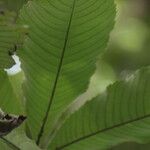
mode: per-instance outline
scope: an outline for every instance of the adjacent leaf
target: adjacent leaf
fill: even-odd
[[[14,87],[13,89],[11,82],[10,84],[9,78],[6,73],[7,72],[1,71],[0,72],[0,106],[4,111],[8,113],[12,113],[17,115],[20,114],[24,114],[24,111],[22,107],[23,106],[22,101],[21,99],[18,99],[17,95],[16,97],[17,91],[17,89],[16,88],[14,93]],[[5,137],[3,137],[3,141],[1,138],[0,141],[0,149],[4,150],[15,149],[15,150],[18,149],[24,150],[31,149],[39,150],[39,149],[35,144],[34,142],[27,138],[24,132],[24,127],[22,126],[14,130],[9,134]],[[9,115],[2,113],[1,112],[0,119],[0,136],[2,132],[1,127],[3,127],[2,129],[9,132],[12,128],[15,122],[15,124],[15,125],[19,125],[20,124],[16,124],[17,122],[14,121],[19,121],[22,117],[20,116],[19,118],[12,115],[13,118]],[[13,76],[12,75],[11,80],[13,80]],[[20,91],[20,89],[18,89],[18,94]],[[5,127],[4,125],[4,121],[6,125]]]
[[[29,0],[0,0],[0,8],[4,8],[9,10],[18,12],[24,3],[25,3]]]
[[[0,141],[0,145],[3,150],[20,150],[18,147],[17,148],[15,144],[14,146],[11,142],[4,138],[1,138]]]
[[[34,0],[29,2],[21,11],[20,20],[21,23],[29,25],[30,31],[29,36],[24,45],[24,49],[18,52],[21,59],[23,69],[26,77],[25,90],[25,94],[27,102],[28,125],[32,133],[32,138],[37,140],[39,145],[42,135],[45,136],[51,131],[51,127],[53,123],[67,105],[87,89],[90,77],[94,73],[96,60],[99,54],[103,52],[107,44],[110,32],[114,25],[115,9],[114,0],[91,0],[87,1],[83,0],[43,0]]]
[[[33,141],[26,137],[25,133],[22,131],[15,130],[15,131],[10,134],[6,137],[0,140],[0,147],[4,150],[9,150],[9,147],[12,150],[12,149],[17,150],[40,150],[40,149]]]
[[[108,87],[107,91],[103,94],[86,103],[83,107],[69,117],[69,119],[64,123],[60,129],[57,128],[58,132],[51,142],[50,147],[51,150],[55,149],[60,150],[96,150],[101,149],[99,150],[107,149],[120,143],[131,141],[140,142],[150,142],[150,81],[150,67],[139,70],[133,75],[125,81],[120,81]],[[42,147],[45,147],[44,142]]]
[[[0,107],[5,113],[12,114],[21,114],[23,113],[22,104],[22,100],[17,98],[17,97],[9,80],[9,78],[6,73],[6,72],[0,70],[0,84],[1,82],[0,87]],[[19,92],[19,89],[18,90]]]
[[[18,99],[13,90],[12,86],[6,73],[7,72],[1,71],[0,72],[0,84],[1,82],[0,89],[0,108],[9,114],[23,114],[22,103],[23,102],[19,99]],[[0,136],[8,134],[11,130],[19,125],[22,121],[21,120],[23,119],[13,116],[13,117],[2,112],[1,111],[0,120]]]
[[[26,31],[25,27],[19,26],[14,23],[14,19],[15,17],[14,13],[13,13],[6,11],[1,11],[0,14],[0,69],[8,68],[12,66],[14,63],[14,62],[10,55],[16,50],[15,45],[17,44],[21,44],[24,38],[24,34]]]
[[[17,98],[21,100],[19,101],[22,101],[23,105],[22,106],[22,110],[25,109],[25,104],[24,106],[25,101],[24,103],[24,97],[22,88],[22,84],[24,80],[24,75],[23,71],[20,72],[14,75],[8,75],[9,81],[10,82],[14,92]]]

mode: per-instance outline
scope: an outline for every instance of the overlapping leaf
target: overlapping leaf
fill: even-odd
[[[71,116],[63,125],[60,129],[55,137],[51,142],[50,149],[65,150],[94,150],[101,149],[99,150],[107,149],[111,147],[120,143],[131,141],[140,142],[149,142],[150,136],[150,77],[150,67],[142,69],[126,80],[117,82],[114,84],[108,87],[107,91],[104,94],[97,97],[85,105],[78,111],[71,115]]]
[[[22,100],[18,99],[14,91],[13,92],[13,88],[6,73],[7,72],[1,71],[0,72],[0,84],[1,82],[0,87],[0,108],[5,112],[11,114],[21,114],[23,113],[22,104]],[[18,90],[19,92],[19,89]]]
[[[19,53],[24,71],[26,76],[25,93],[27,103],[28,125],[32,134],[32,138],[36,139],[38,144],[42,136],[50,132],[50,129],[55,119],[57,118],[64,108],[80,94],[85,91],[88,86],[89,79],[95,69],[96,58],[105,49],[109,36],[110,31],[113,28],[115,12],[114,0],[56,0],[32,0],[22,9],[20,17],[20,22],[29,25],[30,31],[29,36],[24,45],[24,49]]]
[[[17,95],[16,97],[17,90],[16,88],[14,93],[14,89],[9,81],[9,77],[7,75],[4,71],[0,71],[0,84],[1,82],[0,89],[0,108],[1,108],[7,113],[12,113],[17,115],[21,115],[24,114],[22,106],[23,106],[22,101],[20,98],[19,100]],[[13,149],[23,149],[21,150],[33,149],[37,150],[39,149],[35,144],[34,142],[27,138],[23,130],[23,125],[21,128],[17,129],[11,133],[6,136],[4,140],[0,139],[0,149],[6,150]],[[20,91],[20,89],[18,89],[18,94]],[[12,76],[11,78],[13,78]]]
[[[8,149],[13,150],[40,150],[40,149],[31,139],[27,138],[27,137],[23,131],[19,131],[18,129],[16,130],[11,133],[6,137],[3,139],[1,139],[0,144],[1,149],[6,150],[10,150]]]
[[[8,68],[12,66],[14,63],[14,62],[10,55],[16,50],[14,45],[21,44],[24,38],[24,33],[26,33],[26,28],[22,26],[19,26],[14,23],[15,15],[14,13],[6,11],[0,10],[0,69]]]
[[[1,8],[11,10],[9,11],[14,11],[18,12],[24,3],[25,3],[29,0],[0,0],[0,10]]]

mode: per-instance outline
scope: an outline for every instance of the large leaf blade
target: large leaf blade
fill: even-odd
[[[106,93],[97,97],[85,105],[71,116],[62,126],[59,130],[55,137],[52,141],[50,145],[51,149],[66,150],[72,150],[76,149],[81,150],[101,149],[101,150],[110,148],[120,143],[132,141],[139,142],[149,142],[150,132],[150,126],[149,128],[150,121],[149,116],[150,118],[150,108],[149,110],[150,105],[149,92],[150,86],[149,82],[150,68],[144,68],[125,81],[116,82],[116,83],[108,87]]]
[[[113,0],[95,0],[85,1],[83,0],[79,1],[69,0],[57,1],[48,0],[40,1],[31,1],[21,10],[20,21],[29,25],[30,29],[29,37],[24,44],[24,49],[19,52],[20,57],[23,64],[23,68],[25,72],[26,78],[25,90],[27,102],[28,124],[32,134],[32,138],[36,139],[38,144],[44,132],[44,136],[50,132],[50,129],[53,123],[65,107],[87,88],[90,76],[94,73],[96,58],[99,53],[103,51],[106,46],[109,37],[109,33],[113,27],[115,12],[115,8]]]

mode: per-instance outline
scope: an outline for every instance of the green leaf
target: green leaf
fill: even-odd
[[[24,114],[24,112],[22,106],[22,100],[17,98],[20,98],[16,96],[17,92],[17,90],[16,88],[14,93],[14,88],[10,82],[10,77],[7,76],[6,72],[2,71],[0,71],[0,107],[1,108],[6,112],[9,113],[13,114],[12,113],[17,115]],[[14,149],[15,150],[19,149],[23,150],[32,149],[39,150],[39,149],[32,140],[28,139],[25,134],[24,132],[24,128],[22,125],[20,128],[16,129],[6,136],[5,139],[3,136],[3,139],[0,139],[0,148],[4,150]],[[11,80],[13,84],[13,76],[11,76]],[[18,89],[18,92],[20,92],[20,89]],[[15,78],[16,80],[16,75]]]
[[[133,141],[141,143],[149,142],[150,136],[150,77],[149,79],[150,73],[150,67],[144,68],[137,72],[133,75],[127,79],[123,81],[119,81],[109,86],[105,92],[92,100],[88,102],[80,109],[71,115],[62,126],[60,129],[56,128],[58,131],[55,137],[51,141],[50,148],[51,150],[55,149],[60,150],[95,150],[99,149],[101,150],[110,148],[118,144],[125,142]],[[44,148],[44,142],[43,145]]]
[[[14,145],[9,141],[4,138],[1,138],[0,141],[0,147],[4,150],[19,150],[17,146],[16,148],[16,145]]]
[[[33,141],[28,138],[27,137],[23,131],[21,131],[17,132],[15,131],[13,132],[6,137],[1,140],[1,143],[3,143],[3,147],[2,148],[0,143],[0,147],[4,150],[10,150],[7,148],[11,147],[11,149],[18,150],[40,150],[40,149]],[[4,144],[5,142],[5,146]]]
[[[82,0],[54,0],[56,1],[48,0],[34,0],[29,2],[21,11],[20,20],[21,23],[29,25],[29,36],[24,45],[24,49],[18,52],[21,59],[22,65],[26,78],[25,88],[24,89],[27,102],[28,125],[32,133],[32,138],[37,140],[37,144],[41,142],[41,137],[45,137],[51,131],[51,127],[53,123],[67,105],[71,102],[87,89],[90,77],[94,73],[96,60],[99,54],[103,52],[107,44],[110,32],[114,25],[115,9],[114,0],[88,0],[90,1]]]
[[[18,98],[17,100],[17,96],[14,93],[12,86],[9,81],[9,79],[6,73],[6,72],[0,70],[0,84],[1,82],[0,89],[0,108],[3,108],[1,109],[8,113],[18,114],[22,114],[23,113],[21,101]],[[0,143],[0,147],[2,147],[4,146],[3,145],[5,146],[3,147],[7,147],[6,145],[3,144],[1,145]]]
[[[19,114],[23,113],[22,104],[22,100],[18,99],[9,80],[9,78],[6,73],[6,72],[0,70],[0,84],[1,82],[0,87],[0,108],[5,112],[11,114]]]
[[[24,75],[23,71],[20,72],[14,75],[8,75],[9,81],[10,82],[13,89],[15,96],[16,94],[17,99],[19,99],[22,103],[22,110],[25,109],[24,101],[24,97],[23,93],[22,86],[24,79]]]
[[[127,142],[129,143],[125,143],[115,147],[111,149],[108,150],[149,150],[150,148],[150,144],[140,144],[132,142]]]
[[[5,9],[7,9],[11,11],[15,11],[18,12],[24,3],[25,3],[29,0],[0,0],[0,8]]]
[[[14,61],[10,55],[12,55],[13,52],[16,51],[15,45],[19,44],[19,46],[22,42],[24,38],[24,34],[26,31],[26,27],[16,25],[14,22],[15,15],[14,14],[14,13],[6,11],[2,11],[2,13],[0,13],[0,69],[8,68],[11,67],[14,63]]]

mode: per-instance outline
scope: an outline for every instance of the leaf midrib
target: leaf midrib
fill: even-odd
[[[75,4],[76,0],[73,0],[72,10],[71,13],[69,21],[68,28],[67,27],[65,38],[64,45],[61,55],[60,61],[58,65],[58,69],[56,75],[56,79],[55,77],[54,83],[51,94],[49,101],[48,107],[42,122],[42,125],[38,134],[36,143],[37,143],[38,146],[40,143],[41,138],[43,134],[45,127],[48,117],[48,115],[49,115],[53,100],[57,86],[58,81],[62,66],[64,57],[67,44],[70,30],[73,16],[74,12]]]
[[[117,128],[127,125],[131,123],[138,122],[136,121],[141,121],[150,117],[150,114],[144,116],[131,120],[118,124],[115,125],[104,129],[100,130],[97,131],[84,136],[76,139],[68,143],[58,147],[57,146],[55,150],[63,150],[65,148],[77,143],[87,139],[98,134],[106,132],[114,129]]]

